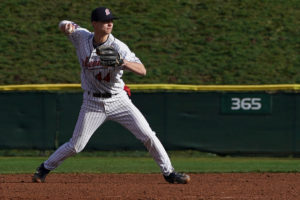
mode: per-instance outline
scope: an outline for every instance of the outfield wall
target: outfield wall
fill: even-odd
[[[167,85],[161,84],[157,85],[129,85],[133,90],[132,100],[145,116],[167,150],[194,149],[222,154],[264,154],[285,155],[300,154],[300,100],[299,85],[232,86],[201,86]],[[77,119],[82,99],[82,92],[79,85],[38,85],[16,86],[0,86],[0,108],[1,112],[0,141],[0,148],[35,149],[54,149],[65,142],[70,138]],[[101,150],[139,150],[144,149],[143,145],[121,126],[114,122],[106,122],[92,137],[86,149]]]

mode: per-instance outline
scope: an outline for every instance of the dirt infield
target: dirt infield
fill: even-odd
[[[26,174],[10,175],[0,175],[0,199],[16,200],[23,199],[36,199],[41,200],[46,199],[57,200],[64,199],[84,199],[95,200],[93,199],[118,200],[122,199],[131,200],[166,200],[170,199],[187,200],[215,200],[220,199],[233,200],[247,200],[251,199],[260,200],[293,200],[300,199],[300,173],[219,173],[197,174],[190,174],[191,178],[191,182],[185,185],[173,184],[168,184],[160,174],[57,174],[53,173],[48,176],[46,183],[31,183],[31,175]]]

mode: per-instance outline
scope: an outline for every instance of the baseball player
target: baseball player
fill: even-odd
[[[83,101],[75,128],[71,139],[60,147],[44,162],[39,166],[33,176],[33,182],[44,182],[48,173],[56,168],[66,159],[82,151],[95,131],[107,120],[111,120],[119,123],[129,130],[138,139],[143,143],[159,167],[166,181],[170,183],[179,183],[184,184],[190,182],[190,177],[185,174],[175,172],[168,155],[155,133],[139,110],[133,104],[124,88],[126,87],[122,79],[123,71],[127,70],[143,76],[146,75],[146,69],[140,60],[129,48],[126,44],[114,37],[111,33],[114,25],[113,20],[117,19],[108,8],[102,7],[98,7],[91,12],[91,21],[94,32],[91,32],[70,21],[64,20],[59,23],[59,29],[65,33],[76,49],[77,54],[81,68],[81,84],[83,91]],[[122,65],[114,67],[102,66],[96,50],[100,46],[109,46],[114,48],[123,59]]]

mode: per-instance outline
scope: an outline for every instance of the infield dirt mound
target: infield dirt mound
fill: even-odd
[[[34,199],[38,200],[49,199],[53,200],[80,199],[121,200],[119,199],[134,200],[143,199],[160,200],[176,199],[181,200],[215,200],[219,199],[234,200],[270,200],[295,200],[300,198],[300,173],[219,173],[197,174],[190,174],[191,178],[191,183],[184,185],[166,183],[161,174],[58,174],[52,173],[47,178],[45,183],[31,183],[31,174],[0,175],[0,199],[11,199],[15,200],[24,199]]]

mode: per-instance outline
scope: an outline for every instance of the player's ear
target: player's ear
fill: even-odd
[[[95,27],[96,22],[94,21],[91,22],[93,27],[94,29]]]

